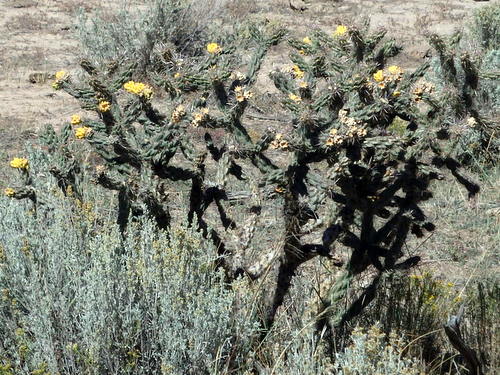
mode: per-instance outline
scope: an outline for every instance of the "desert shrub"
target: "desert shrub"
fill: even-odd
[[[138,71],[144,73],[162,69],[172,63],[171,54],[186,56],[199,55],[211,33],[224,13],[226,0],[191,1],[179,0],[149,0],[137,3],[126,0],[120,0],[108,8],[102,8],[95,13],[87,14],[83,10],[79,13],[75,31],[82,48],[83,57],[97,65],[103,66],[112,62],[119,63],[136,61]]]
[[[482,7],[475,12],[472,23],[470,27],[471,31],[470,43],[475,42],[479,44],[480,48],[486,51],[497,50],[500,48],[500,6],[497,4],[493,4]]]
[[[248,345],[242,338],[251,340],[254,328],[251,317],[238,318],[234,310],[235,293],[227,288],[222,274],[215,269],[217,253],[215,248],[201,239],[197,232],[182,226],[172,227],[169,232],[161,231],[149,220],[140,220],[131,224],[125,237],[121,234],[118,226],[101,215],[99,227],[94,225],[93,201],[81,201],[73,196],[64,197],[53,179],[46,183],[41,182],[47,161],[30,155],[30,175],[39,191],[35,210],[32,201],[16,202],[0,198],[0,363],[6,370],[18,374],[105,374],[190,374],[217,373],[229,365],[238,366],[244,359]],[[106,200],[98,201],[103,206]]]
[[[341,375],[374,374],[382,374],[386,375],[405,374],[419,375],[424,374],[421,364],[416,359],[407,359],[403,357],[403,352],[405,343],[394,331],[386,341],[386,335],[375,325],[367,330],[357,327],[352,334],[352,343],[342,352],[338,354],[335,366],[337,370],[336,374]]]
[[[500,328],[498,322],[498,317],[500,313],[500,290],[498,280],[494,278],[474,282],[469,286],[464,294],[463,298],[466,303],[466,307],[464,321],[461,328],[466,338],[470,344],[478,353],[478,357],[483,365],[493,373],[500,366],[499,357]]]
[[[463,287],[436,278],[429,272],[409,274],[388,274],[382,281],[375,300],[354,323],[365,328],[376,323],[385,334],[396,332],[402,333],[410,344],[406,348],[406,353],[426,361],[428,373],[441,373],[441,371],[451,371],[462,360],[450,343],[444,332],[443,327],[450,315],[456,314],[462,304],[465,304],[465,315],[460,328],[466,343],[477,352],[485,369],[496,369],[496,356],[499,334],[495,319],[498,314],[498,284],[492,280],[475,281]],[[344,334],[351,336],[350,330]]]

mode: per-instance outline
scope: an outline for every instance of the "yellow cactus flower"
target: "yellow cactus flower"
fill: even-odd
[[[373,74],[373,78],[376,82],[380,82],[384,81],[385,77],[383,71],[384,70],[378,70],[377,72]]]
[[[207,108],[202,108],[201,111],[194,113],[193,118],[192,122],[191,120],[191,124],[193,127],[197,127],[199,126],[208,119],[209,115],[209,109]]]
[[[251,91],[245,90],[241,86],[237,86],[234,90],[237,102],[243,102],[253,97],[253,93]]]
[[[69,75],[66,71],[62,70],[55,73],[55,78],[57,81],[61,81],[69,77]]]
[[[391,74],[396,75],[400,75],[404,72],[403,71],[399,66],[393,65],[388,67],[388,72]]]
[[[176,123],[180,122],[183,117],[186,115],[185,108],[183,105],[178,105],[173,112],[171,118],[172,123]]]
[[[15,158],[11,160],[10,165],[12,168],[21,169],[28,169],[29,165],[29,163],[28,159],[24,158]]]
[[[76,114],[75,114],[71,116],[71,124],[74,125],[78,125],[82,123],[82,120],[80,116]]]
[[[336,29],[333,34],[335,36],[341,36],[347,33],[348,29],[347,26],[343,25],[338,25]]]
[[[14,189],[9,187],[8,187],[4,189],[4,195],[10,197],[11,197],[15,196],[15,192],[16,193]]]
[[[299,83],[299,87],[303,89],[309,88],[308,87],[308,83],[304,81],[302,81]]]
[[[153,91],[151,87],[141,82],[128,81],[128,82],[123,85],[124,89],[129,92],[144,98],[146,99],[150,99],[153,95]]]
[[[307,36],[303,38],[302,41],[304,44],[308,44],[308,45],[312,44],[312,40]]]
[[[302,99],[298,96],[292,93],[289,94],[289,99],[291,99],[293,101],[297,103],[302,101]]]
[[[145,85],[140,83],[141,82],[136,82],[131,80],[131,81],[126,82],[123,86],[125,90],[131,93],[137,94],[137,95],[144,89]]]
[[[305,73],[296,65],[294,65],[291,70],[292,70],[292,75],[293,73],[294,78],[302,79],[303,78]]]
[[[209,53],[212,54],[217,54],[221,52],[222,52],[222,48],[216,43],[209,43],[206,48]]]
[[[393,97],[399,97],[401,94],[401,92],[399,91],[394,91],[392,94]]]
[[[92,129],[89,127],[84,126],[76,129],[75,130],[75,137],[78,139],[83,139],[87,137],[92,133]]]
[[[274,149],[288,150],[290,145],[289,146],[289,142],[284,139],[283,134],[279,133],[277,135],[276,133],[275,139],[270,143],[270,147]]]
[[[111,106],[111,104],[107,101],[100,101],[98,105],[98,110],[101,112],[108,112],[110,110]]]
[[[178,79],[179,78],[181,77],[181,73],[178,72],[174,74],[174,78]]]

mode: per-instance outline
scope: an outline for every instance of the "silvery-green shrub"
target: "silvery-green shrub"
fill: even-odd
[[[253,327],[250,319],[243,322],[233,310],[235,293],[224,283],[223,275],[215,270],[216,250],[201,239],[197,233],[184,226],[175,226],[170,232],[160,231],[148,220],[135,221],[123,235],[114,223],[104,221],[95,226],[95,203],[99,198],[95,189],[95,202],[82,202],[71,196],[64,197],[54,186],[54,181],[40,175],[44,161],[32,154],[30,167],[39,191],[46,188],[35,208],[31,202],[0,198],[0,364],[4,370],[20,374],[150,374],[154,373],[177,374],[211,374],[241,359],[245,349],[244,337],[251,337]]]

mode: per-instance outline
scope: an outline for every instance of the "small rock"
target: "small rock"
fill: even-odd
[[[307,9],[307,7],[304,1],[302,0],[289,0],[289,5],[292,10],[299,11],[303,11]]]

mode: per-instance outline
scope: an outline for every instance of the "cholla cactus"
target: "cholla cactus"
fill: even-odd
[[[252,87],[267,51],[283,37],[284,30],[253,27],[249,31],[254,43],[254,50],[243,74],[231,46],[208,44],[205,60],[181,70],[177,67],[156,81],[170,96],[166,113],[158,111],[152,103],[152,87],[132,80],[133,66],[121,73],[99,72],[87,63],[82,65],[91,75],[85,88],[77,86],[68,74],[57,86],[81,100],[83,108],[95,111],[99,120],[80,119],[79,124],[89,128],[82,137],[99,157],[103,166],[95,169],[94,182],[118,194],[117,220],[123,233],[127,232],[128,218],[146,213],[154,218],[160,228],[169,228],[173,219],[167,186],[173,184],[188,186],[189,193],[187,220],[215,244],[229,280],[243,274],[255,280],[271,269],[275,278],[266,300],[264,326],[269,328],[288,291],[297,268],[316,256],[331,257],[337,241],[353,250],[344,274],[332,288],[329,299],[332,305],[343,297],[351,279],[373,267],[378,273],[411,267],[419,261],[418,256],[404,259],[403,244],[409,234],[420,235],[435,228],[418,205],[432,197],[430,181],[443,178],[439,170],[446,167],[474,194],[479,188],[458,173],[459,164],[441,152],[432,117],[420,112],[412,91],[428,65],[408,74],[394,64],[386,68],[387,61],[401,50],[393,41],[381,42],[386,32],[381,31],[371,35],[354,27],[339,28],[335,36],[317,31],[306,40],[289,42],[298,52],[291,53],[292,69],[270,74],[283,96],[283,104],[292,118],[285,135],[270,128],[257,142],[251,139],[244,115],[252,98]],[[280,224],[274,228],[280,245],[276,250],[265,249],[259,259],[240,250],[240,246],[247,248],[256,229],[249,227],[248,236],[234,246],[223,238],[226,231],[243,232],[239,222],[230,216],[225,206],[227,201],[249,197],[249,207],[240,206],[252,215],[260,215],[263,209],[272,205],[279,207]],[[76,177],[81,170],[72,151],[71,125],[67,124],[59,136],[50,128],[43,137],[47,146],[64,160],[53,172],[64,186],[71,185],[76,193],[82,189]],[[354,305],[333,320],[340,325],[359,313],[373,297],[379,276]],[[391,132],[390,125],[398,117],[409,123],[402,135]],[[221,223],[209,225],[206,214],[212,205]],[[214,128],[226,134],[223,142],[215,140],[211,133]],[[237,191],[251,180],[256,191]],[[201,129],[204,133],[202,144],[195,137]],[[247,222],[257,226],[260,221],[255,218]]]
[[[438,119],[442,128],[439,136],[448,138],[452,140],[449,150],[459,161],[466,163],[479,156],[484,160],[491,162],[497,161],[500,150],[498,111],[498,92],[494,82],[499,79],[498,67],[499,60],[498,45],[487,43],[489,41],[473,40],[467,44],[482,43],[475,51],[468,47],[462,47],[460,43],[463,36],[460,31],[448,39],[441,37],[436,34],[430,35],[429,41],[438,56],[432,62],[433,74],[428,74],[440,88],[434,95],[423,95],[424,100],[430,107],[430,114]],[[481,23],[482,12],[478,12],[476,16],[476,22]],[[496,4],[496,18],[500,14]],[[493,7],[491,13],[495,12]]]

